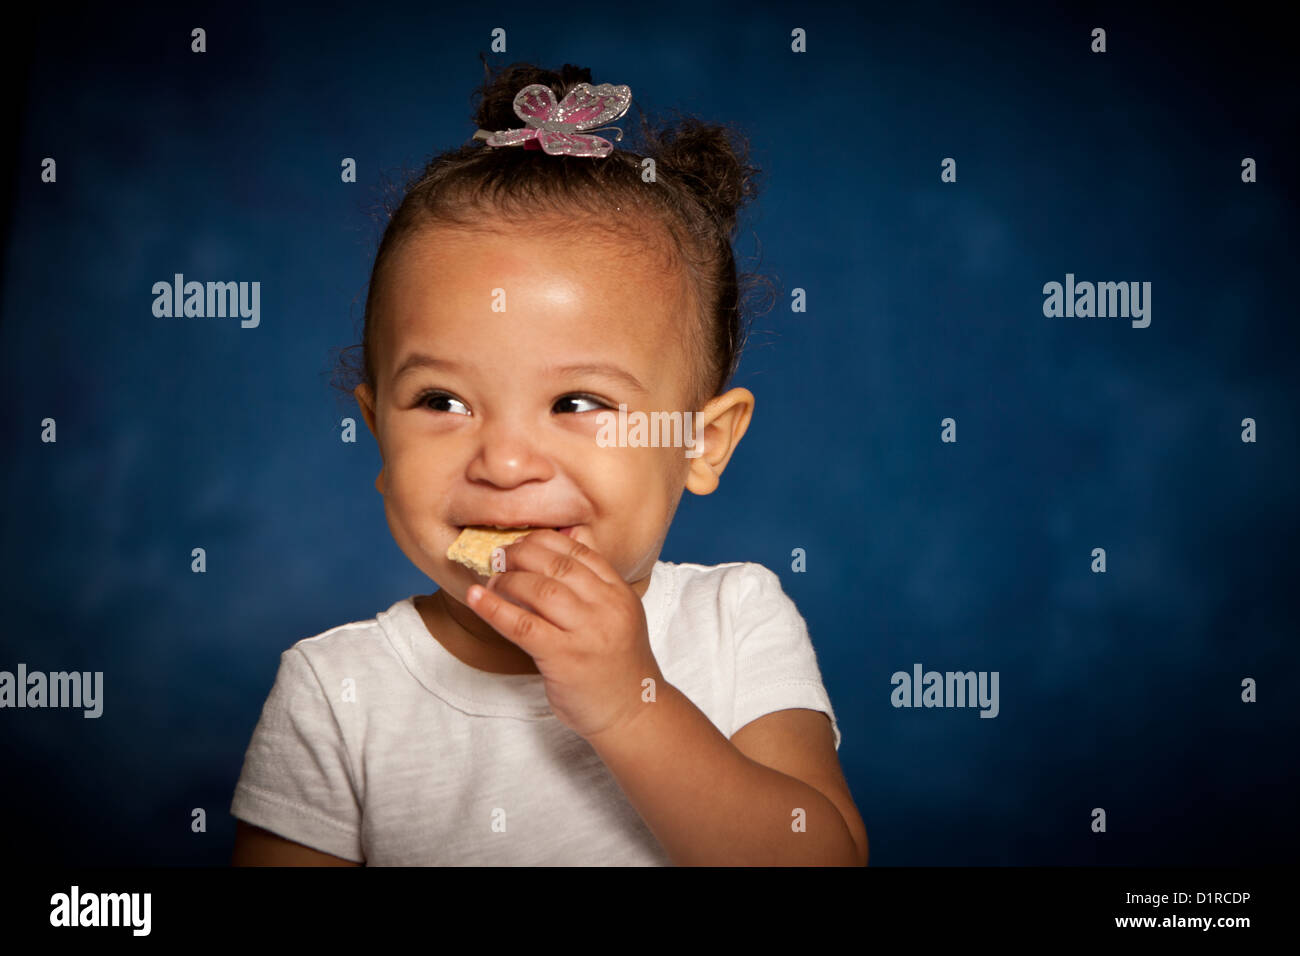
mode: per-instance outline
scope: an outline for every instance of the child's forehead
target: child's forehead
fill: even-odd
[[[603,310],[599,314],[576,303],[573,307],[531,309],[526,301],[497,314],[486,310],[459,310],[445,301],[434,308],[401,309],[388,347],[395,363],[403,363],[409,355],[419,353],[442,358],[466,372],[509,370],[514,377],[546,377],[578,366],[607,364],[621,367],[644,382],[671,381],[693,362],[689,334],[683,317],[663,310],[649,319],[646,311],[628,307]]]
[[[663,338],[680,339],[696,309],[694,292],[683,270],[666,268],[661,259],[636,245],[611,246],[545,233],[535,236],[519,229],[513,233],[435,230],[409,250],[394,279],[398,334],[420,334],[430,330],[467,339],[532,339],[534,346],[548,342],[581,341],[604,336],[622,340],[625,348],[640,344],[661,349]]]
[[[407,320],[396,323],[392,345],[395,361],[402,362],[405,355],[422,354],[445,358],[443,367],[464,370],[509,368],[518,376],[580,371],[585,366],[616,365],[642,377],[661,379],[688,360],[687,338],[674,315],[660,315],[655,323],[643,322],[629,311],[613,310],[600,316],[584,315],[579,309],[529,313],[517,308],[513,313],[477,316],[452,310],[437,311],[415,310],[407,313]]]
[[[519,228],[467,229],[441,227],[424,230],[405,245],[388,294],[385,350],[395,370],[414,354],[435,355],[468,371],[513,368],[513,374],[541,380],[555,370],[573,366],[605,364],[622,368],[654,391],[691,374],[699,321],[695,295],[685,273],[640,242],[584,242],[580,235]]]
[[[611,280],[665,287],[678,286],[685,275],[678,257],[665,238],[644,230],[621,232],[581,223],[551,221],[535,224],[492,224],[476,227],[424,227],[404,243],[399,252],[408,274],[450,282],[471,272],[508,275],[562,273],[574,280],[594,283]]]

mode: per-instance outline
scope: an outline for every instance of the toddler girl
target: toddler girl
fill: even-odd
[[[589,71],[515,65],[485,83],[473,142],[434,158],[394,211],[377,252],[366,304],[361,379],[354,393],[383,460],[376,483],[395,542],[439,590],[402,599],[370,620],[342,625],[288,648],[249,745],[230,811],[238,820],[234,864],[383,865],[865,865],[867,836],[837,761],[840,734],[803,619],[773,572],[756,563],[676,564],[657,560],[683,490],[711,494],[751,419],[755,397],[743,387],[728,389],[743,344],[739,286],[731,246],[739,206],[753,195],[752,173],[722,128],[689,120],[662,134],[642,128],[646,151],[633,153],[600,136],[630,106],[627,86],[591,85]],[[534,529],[496,552],[488,575],[451,560],[447,551],[466,529]],[[645,424],[610,440],[611,415]],[[665,427],[688,412],[694,428]]]

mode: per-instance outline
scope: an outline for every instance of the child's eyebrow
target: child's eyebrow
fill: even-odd
[[[618,380],[643,393],[649,392],[645,387],[633,374],[618,366],[607,363],[580,363],[561,366],[554,366],[547,369],[547,373],[562,375],[597,375]]]
[[[621,381],[639,392],[648,393],[648,389],[630,372],[614,364],[596,362],[594,363],[577,363],[560,366],[551,366],[544,370],[548,375],[596,375]],[[450,371],[460,369],[459,363],[417,352],[408,356],[401,364],[394,374],[395,381],[406,372],[416,368],[431,368]]]
[[[410,354],[394,373],[394,380],[398,379],[406,372],[413,369],[427,367],[450,371],[458,368],[457,363],[447,360],[438,358],[419,352]]]

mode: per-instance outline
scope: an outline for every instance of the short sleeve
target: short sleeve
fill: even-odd
[[[735,670],[736,689],[731,730],[732,735],[752,720],[783,709],[804,708],[823,711],[831,721],[836,749],[840,747],[841,733],[825,687],[805,622],[793,601],[786,595],[776,574],[761,564],[746,563],[741,566],[730,615],[736,657]]]
[[[292,647],[281,655],[278,673],[248,747],[230,810],[233,816],[301,844],[355,862],[363,862],[360,834],[361,811],[349,768],[347,753],[337,720],[325,692],[304,652]]]

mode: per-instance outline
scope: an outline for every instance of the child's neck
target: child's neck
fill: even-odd
[[[494,674],[536,674],[540,673],[530,655],[490,628],[469,609],[454,601],[447,600],[442,590],[431,595],[417,596],[415,605],[432,637],[456,658],[473,668]]]

